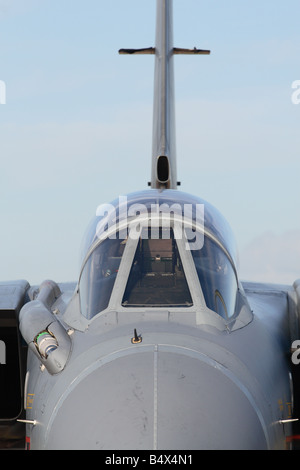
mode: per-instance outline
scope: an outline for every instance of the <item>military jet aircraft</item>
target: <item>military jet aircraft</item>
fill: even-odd
[[[162,449],[184,450],[203,449],[286,449],[293,437],[293,426],[297,419],[297,349],[290,351],[299,336],[300,281],[289,287],[240,282],[237,271],[234,238],[226,221],[214,207],[202,199],[179,191],[176,169],[174,83],[173,61],[176,54],[209,55],[207,50],[175,48],[173,44],[172,0],[157,0],[156,47],[119,50],[121,54],[150,54],[155,56],[152,169],[150,188],[121,197],[109,204],[100,206],[86,233],[80,275],[76,285],[45,281],[39,286],[30,286],[25,280],[0,284],[0,372],[1,382],[0,397],[1,443],[15,443],[20,426],[25,434],[25,446],[29,449],[142,449],[158,451]]]

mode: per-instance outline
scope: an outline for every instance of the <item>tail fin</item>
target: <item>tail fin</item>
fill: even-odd
[[[211,51],[195,49],[182,49],[173,47],[173,9],[172,0],[157,0],[156,35],[156,41],[155,48],[152,47],[143,49],[120,49],[119,54],[155,54],[154,97],[153,122],[152,162],[151,183],[151,188],[161,188],[176,189],[179,184],[177,180],[176,155],[175,118],[174,79],[174,71],[173,58],[174,54],[209,54]]]

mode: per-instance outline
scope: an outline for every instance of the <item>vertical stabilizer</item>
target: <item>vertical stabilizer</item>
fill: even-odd
[[[156,38],[155,53],[154,99],[153,118],[152,170],[151,179],[151,188],[165,187],[173,189],[177,188],[176,149],[175,126],[174,85],[173,44],[173,25],[172,0],[157,0]]]
[[[188,49],[174,48],[173,43],[173,5],[172,0],[157,0],[156,27],[156,41],[155,48],[151,47],[142,49],[121,49],[118,53],[125,54],[155,54],[154,97],[153,120],[152,166],[151,175],[151,183],[148,184],[153,188],[161,188],[176,189],[178,184],[177,179],[176,156],[175,113],[174,90],[174,54],[209,54],[211,51],[196,49]]]

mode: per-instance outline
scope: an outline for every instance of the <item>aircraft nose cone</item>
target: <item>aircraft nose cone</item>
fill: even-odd
[[[154,346],[152,351],[140,349],[138,353],[123,353],[103,363],[96,363],[86,372],[77,378],[70,389],[61,398],[50,420],[46,444],[46,448],[81,449],[256,449],[268,448],[260,417],[248,396],[235,380],[222,370],[193,352],[183,348]]]

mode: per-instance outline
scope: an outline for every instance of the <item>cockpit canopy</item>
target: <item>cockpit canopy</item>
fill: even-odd
[[[213,312],[227,320],[234,316],[238,289],[238,282],[236,270],[236,251],[231,231],[227,223],[218,211],[206,202],[184,193],[172,190],[149,190],[122,197],[110,204],[99,206],[96,215],[89,228],[85,241],[79,287],[81,313],[88,321],[101,312],[109,310],[147,309],[200,309]]]

